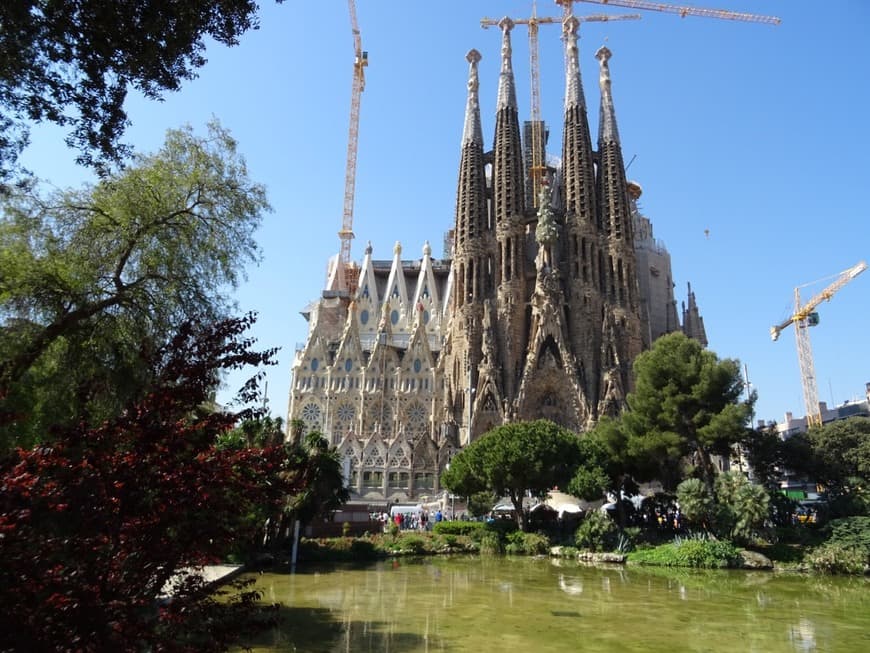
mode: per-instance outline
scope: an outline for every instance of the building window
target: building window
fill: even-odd
[[[383,472],[377,471],[365,471],[363,474],[363,488],[381,488],[383,485]]]
[[[417,472],[414,476],[414,488],[419,490],[434,489],[434,473],[428,472]]]
[[[390,472],[388,476],[388,487],[391,489],[407,489],[410,477],[408,472]]]

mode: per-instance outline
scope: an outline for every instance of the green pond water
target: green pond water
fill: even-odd
[[[265,574],[254,577],[265,602],[281,603],[282,625],[248,643],[256,651],[347,652],[539,652],[559,651],[608,652],[616,651],[679,652],[870,652],[870,579],[760,572],[666,570],[632,567],[591,567],[568,561],[514,557],[438,557],[415,560],[391,560],[367,566],[300,567],[295,574]]]

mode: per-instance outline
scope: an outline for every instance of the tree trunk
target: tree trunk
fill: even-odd
[[[525,532],[527,529],[527,523],[523,509],[522,500],[525,493],[520,493],[517,495],[512,492],[511,495],[511,501],[514,507],[516,522],[519,530]]]

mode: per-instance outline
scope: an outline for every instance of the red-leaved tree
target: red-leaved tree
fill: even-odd
[[[282,448],[219,450],[214,447],[215,438],[251,412],[227,413],[206,409],[222,370],[268,364],[274,352],[253,352],[253,341],[244,336],[254,318],[249,316],[206,326],[184,325],[169,345],[151,359],[155,381],[152,391],[118,417],[95,428],[76,428],[53,434],[46,444],[30,450],[17,450],[0,463],[0,651],[198,651],[225,650],[257,617],[256,594],[240,591],[234,599],[216,600],[198,574],[184,571],[218,561],[232,547],[257,537],[258,522],[251,515],[279,511],[296,475],[281,472],[287,460]],[[256,390],[256,377],[241,391],[241,399],[251,399]],[[170,578],[173,586],[171,598],[165,595]]]

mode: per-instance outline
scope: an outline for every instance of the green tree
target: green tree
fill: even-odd
[[[270,415],[258,415],[252,418],[244,420],[240,424],[229,431],[220,435],[217,442],[218,448],[264,447],[283,444],[284,440],[283,418],[279,417],[274,418]]]
[[[442,484],[452,492],[468,496],[481,491],[490,491],[500,496],[508,496],[513,504],[518,528],[526,531],[527,523],[521,502],[528,492],[535,496],[544,496],[553,487],[566,484],[572,477],[580,458],[577,435],[547,420],[538,420],[533,422],[519,422],[496,427],[455,455],[441,479]]]
[[[30,123],[48,122],[72,128],[66,142],[79,151],[79,161],[89,165],[120,161],[130,149],[118,143],[129,121],[123,107],[129,90],[135,90],[150,99],[159,99],[166,91],[176,91],[205,64],[205,38],[229,46],[237,44],[240,36],[250,29],[256,29],[258,5],[254,0],[187,0],[183,3],[167,0],[143,2],[107,2],[103,0],[17,0],[0,3],[0,147],[0,183],[9,178],[27,138]]]
[[[744,542],[748,541],[756,531],[762,527],[768,516],[769,496],[764,487],[751,483],[742,473],[727,472],[718,475],[715,480],[715,494],[711,494],[704,483],[699,479],[695,478],[685,480],[677,487],[677,498],[682,512],[688,521],[697,524],[721,537]]]
[[[627,397],[628,409],[622,419],[628,435],[627,450],[634,461],[648,460],[655,465],[646,471],[651,476],[658,476],[667,487],[675,486],[675,470],[681,461],[687,458],[694,464],[709,493],[713,494],[714,469],[712,455],[730,455],[731,446],[744,436],[750,418],[755,397],[741,402],[743,387],[738,361],[731,359],[720,360],[714,353],[703,348],[697,341],[679,333],[672,333],[658,339],[651,350],[642,353],[634,362],[635,390]]]
[[[349,492],[344,483],[341,458],[337,449],[331,446],[321,433],[313,430],[304,436],[301,442],[286,446],[290,470],[285,480],[290,486],[301,488],[298,492],[288,496],[283,513],[284,519],[296,519],[305,524],[317,517],[339,507],[349,499]]]
[[[862,417],[854,417],[849,419],[837,421],[810,430],[804,437],[811,450],[811,468],[805,471],[812,478],[824,486],[829,498],[833,502],[834,514],[845,516],[852,514],[867,514],[870,509],[870,429],[870,418]]]
[[[164,146],[154,155],[137,157],[134,165],[82,190],[44,193],[34,184],[2,199],[0,223],[0,412],[17,416],[13,426],[20,440],[11,442],[9,432],[0,435],[0,447],[32,443],[46,434],[48,425],[82,420],[92,423],[111,415],[147,386],[152,373],[142,361],[170,339],[177,325],[188,319],[212,320],[225,316],[230,308],[226,291],[236,285],[244,273],[244,264],[260,259],[254,233],[268,207],[264,188],[251,180],[231,134],[212,121],[205,136],[195,136],[190,128],[169,131]]]

